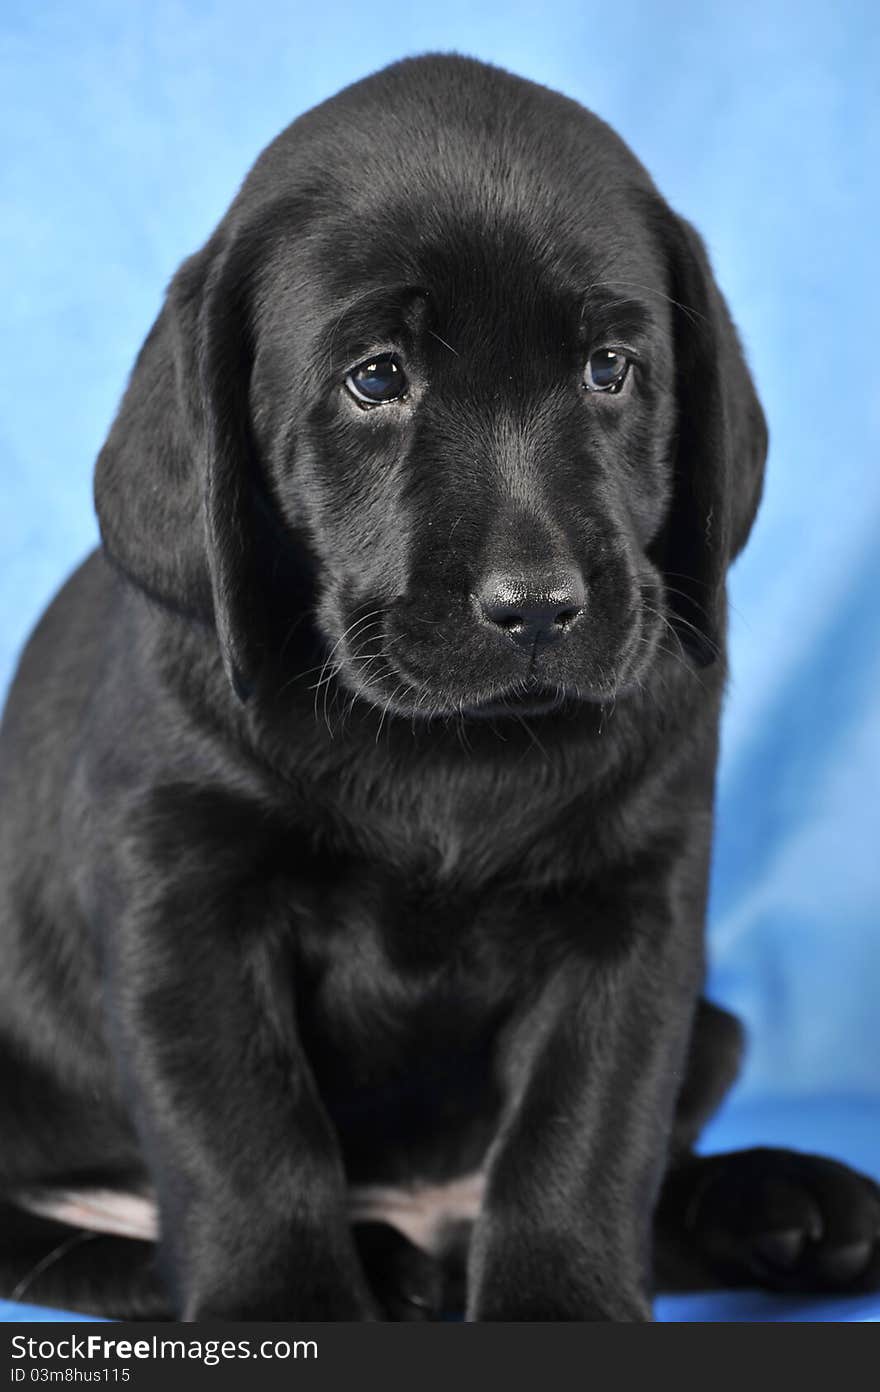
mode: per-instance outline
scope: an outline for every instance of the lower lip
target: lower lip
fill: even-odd
[[[492,718],[518,716],[534,716],[561,710],[571,699],[556,692],[538,690],[533,693],[529,692],[512,694],[505,698],[494,699],[471,706],[464,706],[462,714],[469,718]]]

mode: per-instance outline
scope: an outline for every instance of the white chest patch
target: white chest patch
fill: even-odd
[[[415,1245],[432,1254],[442,1249],[444,1235],[450,1226],[473,1221],[477,1216],[483,1196],[485,1177],[481,1172],[442,1183],[415,1183],[406,1186],[368,1185],[352,1187],[347,1198],[351,1222],[385,1222],[396,1228]],[[158,1212],[152,1196],[106,1189],[68,1190],[43,1188],[21,1191],[10,1197],[18,1206],[39,1216],[92,1232],[156,1242],[158,1235]]]

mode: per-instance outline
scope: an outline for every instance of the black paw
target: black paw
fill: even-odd
[[[679,1213],[687,1243],[695,1245],[709,1267],[732,1284],[758,1284],[781,1292],[862,1292],[880,1288],[880,1188],[874,1181],[830,1159],[783,1150],[756,1149],[695,1160],[686,1168],[686,1187],[679,1195]]]
[[[378,1222],[355,1224],[352,1231],[368,1282],[385,1319],[397,1322],[427,1321],[442,1318],[445,1278],[441,1263],[410,1242],[392,1226]]]

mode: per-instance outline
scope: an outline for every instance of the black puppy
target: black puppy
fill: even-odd
[[[402,62],[302,117],[262,155],[214,236],[176,275],[96,468],[102,542],[51,605],[25,651],[3,723],[0,1000],[1,1276],[4,1293],[131,1317],[345,1319],[429,1317],[464,1291],[471,1320],[646,1320],[653,1280],[759,1282],[784,1289],[864,1288],[880,1282],[877,1190],[833,1162],[771,1150],[700,1160],[692,1144],[737,1071],[737,1022],[699,1000],[719,709],[724,682],[725,570],[747,538],[760,495],[766,438],[761,409],[698,236],[669,210],[636,160],[603,123],[561,96],[477,63],[447,57]]]

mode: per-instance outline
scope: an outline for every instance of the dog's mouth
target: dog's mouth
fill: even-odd
[[[497,635],[493,648],[491,634],[463,632],[433,617],[413,617],[410,624],[398,622],[390,606],[362,606],[362,614],[340,616],[341,637],[328,632],[326,660],[316,684],[327,722],[332,723],[336,709],[355,709],[351,702],[380,711],[383,727],[397,717],[418,724],[457,721],[512,723],[540,718],[566,719],[614,701],[626,688],[632,676],[631,648],[641,654],[641,628],[627,611],[615,627],[599,625],[595,646],[582,639],[536,645],[530,653]]]
[[[573,713],[585,704],[601,703],[611,694],[586,691],[568,682],[551,681],[536,674],[490,684],[483,688],[450,688],[445,684],[434,692],[425,679],[408,670],[398,660],[390,672],[386,666],[381,683],[369,680],[369,674],[357,669],[353,672],[343,666],[337,674],[344,686],[354,690],[360,699],[383,713],[384,718],[399,716],[420,722],[447,721],[452,717],[462,720],[487,721],[515,720]]]
[[[463,702],[460,708],[461,716],[470,719],[493,719],[535,717],[560,712],[579,703],[583,698],[564,687],[552,686],[535,681],[523,682],[505,691],[469,702]]]

